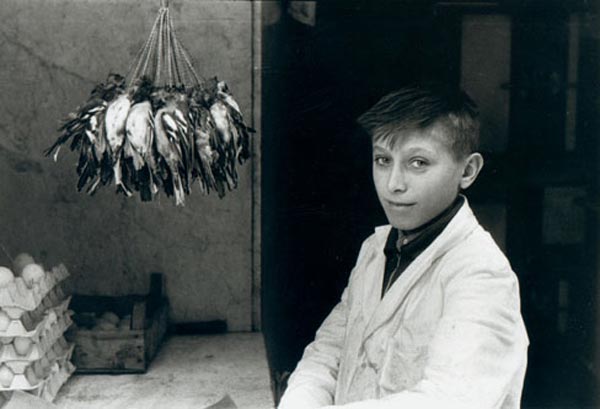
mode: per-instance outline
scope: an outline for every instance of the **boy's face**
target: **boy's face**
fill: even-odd
[[[424,130],[412,130],[400,131],[392,148],[388,142],[376,141],[373,145],[373,179],[379,200],[391,225],[401,230],[410,230],[420,227],[442,212],[455,200],[462,185],[467,160],[460,160],[455,158],[444,135],[445,129],[443,125],[435,124]]]

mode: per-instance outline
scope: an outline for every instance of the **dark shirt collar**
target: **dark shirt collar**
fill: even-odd
[[[414,252],[419,252],[433,242],[437,236],[441,233],[450,221],[456,214],[463,204],[465,199],[462,195],[459,195],[452,204],[438,215],[426,223],[420,226],[415,229],[401,232],[396,228],[392,228],[388,236],[384,249],[384,253],[388,257],[403,248],[407,251]]]

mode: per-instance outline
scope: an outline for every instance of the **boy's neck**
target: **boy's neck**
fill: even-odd
[[[444,210],[424,224],[414,229],[409,230],[405,230],[399,231],[403,237],[415,237],[425,230],[431,226],[443,221],[449,221],[458,211],[464,202],[464,196],[458,195],[452,203]]]

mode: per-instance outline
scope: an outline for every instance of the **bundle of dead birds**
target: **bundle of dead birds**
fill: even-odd
[[[54,155],[55,161],[62,144],[69,144],[71,150],[79,152],[77,188],[93,195],[99,187],[114,183],[118,192],[131,196],[134,191],[139,193],[143,201],[152,200],[161,190],[169,196],[174,196],[177,205],[183,205],[185,196],[197,185],[204,194],[215,190],[220,197],[237,186],[238,177],[235,165],[249,158],[249,133],[253,131],[245,123],[238,105],[229,92],[226,84],[214,78],[191,88],[177,87],[155,87],[150,79],[142,77],[126,88],[123,76],[111,74],[107,80],[94,88],[88,101],[68,116],[59,129],[61,134],[55,143],[45,151],[45,155]]]
[[[87,102],[68,115],[59,128],[60,135],[54,144],[44,152],[47,156],[53,155],[55,161],[62,145],[69,144],[71,150],[79,152],[77,189],[93,195],[100,187],[114,183],[117,191],[129,196],[138,191],[143,201],[151,201],[161,191],[174,198],[177,205],[183,205],[185,197],[197,185],[205,195],[214,190],[221,197],[237,186],[238,178],[236,165],[241,164],[250,157],[249,134],[254,131],[245,124],[241,111],[225,83],[216,78],[201,80],[196,73],[187,52],[176,36],[170,16],[167,0],[161,0],[161,6],[151,31],[126,77],[110,74],[105,82],[95,86]]]

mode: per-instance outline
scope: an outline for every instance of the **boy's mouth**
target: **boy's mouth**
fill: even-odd
[[[416,204],[417,203],[412,203],[396,202],[388,200],[388,205],[393,208],[404,208],[412,206]]]

